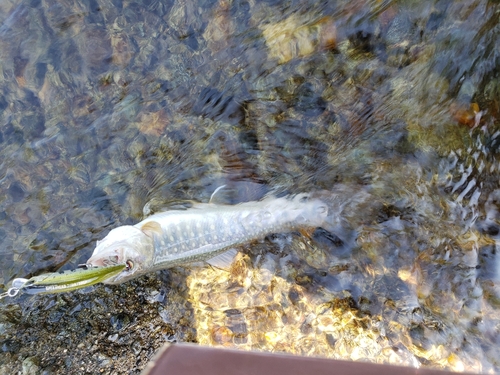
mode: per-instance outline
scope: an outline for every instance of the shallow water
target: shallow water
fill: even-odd
[[[500,262],[497,251],[499,206],[498,145],[500,104],[498,3],[491,1],[382,2],[232,1],[91,1],[5,1],[0,6],[0,283],[6,289],[12,279],[76,266],[88,259],[96,243],[114,227],[138,222],[145,215],[184,200],[207,201],[218,186],[227,185],[224,197],[229,204],[258,199],[270,191],[281,194],[327,189],[336,197],[337,227],[330,232],[319,229],[309,239],[296,233],[279,233],[243,247],[231,273],[204,267],[167,271],[120,287],[93,287],[90,292],[2,301],[1,329],[3,369],[35,368],[41,371],[138,372],[163,341],[196,341],[202,344],[481,372],[500,372]],[[84,314],[92,314],[95,323],[87,324]],[[146,335],[156,338],[146,344]]]

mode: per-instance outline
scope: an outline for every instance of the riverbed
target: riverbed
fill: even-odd
[[[242,247],[229,272],[204,265],[167,269],[118,286],[99,285],[62,295],[22,296],[0,300],[0,372],[28,374],[139,373],[164,342],[195,342],[204,345],[484,373],[500,373],[500,313],[499,204],[500,80],[499,4],[494,1],[336,1],[140,0],[30,1],[8,0],[0,4],[0,283],[5,292],[13,279],[73,268],[89,259],[96,242],[117,226],[136,223],[152,213],[176,208],[185,201],[208,202],[215,189],[225,186],[217,200],[230,204],[305,192],[327,193],[337,218],[335,228],[318,228],[307,237],[299,233],[277,233]]]

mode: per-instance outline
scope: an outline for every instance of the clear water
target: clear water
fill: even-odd
[[[341,214],[334,234],[318,230],[309,239],[296,233],[279,233],[240,249],[242,254],[230,273],[204,267],[187,270],[180,279],[188,288],[179,290],[180,311],[189,311],[188,325],[197,331],[194,339],[202,344],[481,372],[500,372],[500,260],[498,256],[499,179],[498,156],[500,99],[498,2],[491,1],[335,1],[146,1],[94,0],[90,1],[4,1],[0,7],[0,284],[6,289],[12,279],[75,266],[89,258],[97,239],[103,238],[112,227],[139,222],[147,210],[153,211],[182,200],[207,201],[216,187],[227,184],[229,203],[258,199],[271,190],[284,194],[326,189],[336,196]],[[51,296],[0,303],[34,307],[51,306]],[[169,322],[176,315],[167,302],[157,301],[158,316]],[[6,358],[20,363],[27,356],[23,342],[17,354],[5,349]],[[4,341],[21,326],[4,327]],[[133,300],[134,287],[122,291]],[[79,352],[76,342],[69,352]]]

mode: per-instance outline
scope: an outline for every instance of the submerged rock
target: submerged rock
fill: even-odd
[[[297,16],[293,15],[284,20],[273,24],[261,26],[263,34],[269,51],[270,57],[278,60],[281,65],[295,58],[303,57],[319,51],[332,49],[336,47],[337,39],[337,33],[334,19],[327,16],[320,19],[311,19],[306,15]]]

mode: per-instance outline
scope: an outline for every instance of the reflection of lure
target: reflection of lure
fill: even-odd
[[[44,294],[65,292],[83,288],[100,282],[119,273],[128,266],[122,264],[103,267],[96,267],[84,265],[76,270],[66,271],[61,273],[57,272],[44,274],[27,279],[21,278],[14,279],[12,286],[8,291],[0,295],[0,299],[6,296],[13,297],[20,292],[31,294]]]

